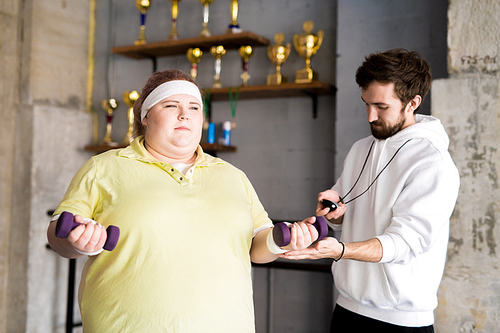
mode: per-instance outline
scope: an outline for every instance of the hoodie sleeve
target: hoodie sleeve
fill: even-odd
[[[445,160],[434,164],[415,169],[407,180],[405,187],[393,208],[391,223],[382,236],[377,237],[381,242],[383,249],[383,256],[380,263],[396,263],[405,264],[412,260],[419,255],[428,251],[443,231],[449,232],[449,220],[454,208],[457,199],[459,186],[459,174],[450,157],[449,161]]]

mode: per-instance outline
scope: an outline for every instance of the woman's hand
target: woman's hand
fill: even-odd
[[[316,217],[310,217],[300,222],[296,222],[289,226],[290,228],[290,243],[281,249],[288,250],[299,250],[307,248],[310,245],[317,239],[319,235],[317,229],[313,225],[316,221]]]
[[[102,249],[105,243],[107,236],[106,229],[101,225],[94,221],[87,219],[83,219],[83,217],[79,215],[75,215],[74,218],[75,222],[82,224],[78,226],[69,233],[67,240],[77,251],[88,253],[93,253],[98,251]]]

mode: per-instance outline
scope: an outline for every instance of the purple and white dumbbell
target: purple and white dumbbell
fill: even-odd
[[[276,223],[272,231],[273,233],[273,239],[277,246],[282,247],[286,246],[290,243],[291,239],[291,234],[289,226],[283,222]],[[316,221],[313,225],[318,231],[318,241],[326,237],[328,233],[328,227],[326,219],[322,216],[316,216]]]
[[[60,215],[56,227],[56,236],[60,238],[67,238],[70,232],[75,228],[82,224],[74,221],[74,217],[72,213],[64,211]],[[103,248],[108,251],[112,251],[116,246],[118,242],[120,234],[120,231],[118,227],[111,225],[106,228],[107,238]]]

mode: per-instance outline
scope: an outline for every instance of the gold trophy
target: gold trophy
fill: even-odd
[[[103,140],[103,143],[109,145],[117,145],[117,143],[113,142],[111,133],[112,131],[112,122],[114,114],[114,110],[118,107],[118,103],[115,99],[111,98],[113,99],[106,99],[102,100],[102,107],[107,113],[106,117],[107,121],[106,129],[106,133]]]
[[[304,32],[299,35],[293,35],[293,43],[296,50],[302,58],[306,59],[306,63],[304,68],[296,72],[296,76],[295,83],[307,83],[317,79],[317,73],[312,70],[310,63],[311,63],[311,59],[316,53],[322,43],[324,34],[322,30],[318,31],[317,35],[311,34],[315,24],[311,21],[306,21],[303,25]]]
[[[248,81],[251,77],[248,72],[249,59],[253,54],[253,48],[250,46],[241,46],[239,49],[239,53],[242,60],[243,73],[240,76],[243,81],[243,86],[248,86]]]
[[[267,52],[269,58],[273,63],[276,67],[276,73],[267,76],[267,85],[278,85],[287,81],[287,78],[281,74],[281,67],[285,62],[289,55],[291,50],[291,44],[287,43],[285,47],[282,44],[284,40],[284,33],[277,33],[274,37],[276,44],[268,47]]]
[[[141,14],[141,16],[140,14],[141,20],[140,31],[138,39],[133,43],[136,45],[142,45],[146,44],[145,30],[146,18],[146,12],[149,8],[151,5],[151,0],[136,0],[136,7],[140,10]]]
[[[223,56],[224,56],[226,52],[225,48],[221,45],[217,46],[212,46],[210,50],[210,52],[215,58],[215,67],[214,84],[211,86],[214,88],[221,88],[222,86],[220,82],[221,64],[221,60]]]
[[[208,28],[209,16],[209,5],[215,0],[199,0],[203,5],[204,6],[203,13],[203,28],[200,35],[203,36],[209,37],[211,34]]]
[[[128,106],[129,107],[127,115],[128,115],[128,132],[127,132],[123,141],[123,144],[129,144],[133,139],[134,122],[134,118],[133,107],[135,102],[139,97],[139,93],[135,90],[131,92],[126,91],[123,95],[123,99],[124,101]]]
[[[231,21],[226,32],[229,33],[241,33],[242,31],[237,21],[238,13],[238,0],[231,0],[230,8],[231,16]]]
[[[191,64],[191,66],[190,75],[193,80],[196,80],[197,75],[198,71],[197,69],[198,65],[197,64],[201,61],[203,54],[203,52],[198,48],[189,48],[186,55],[188,60]]]
[[[172,26],[171,31],[168,36],[166,40],[177,40],[179,37],[177,30],[177,26],[178,8],[178,3],[182,0],[170,0],[172,3],[171,9],[172,15]]]

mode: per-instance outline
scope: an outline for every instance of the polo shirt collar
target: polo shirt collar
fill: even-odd
[[[132,141],[129,146],[121,150],[118,154],[118,156],[137,160],[149,163],[164,163],[155,159],[146,149],[144,145],[144,136],[139,136]],[[194,166],[209,166],[217,164],[225,164],[225,162],[219,158],[217,158],[205,153],[200,145],[196,149],[197,156],[195,161]]]

